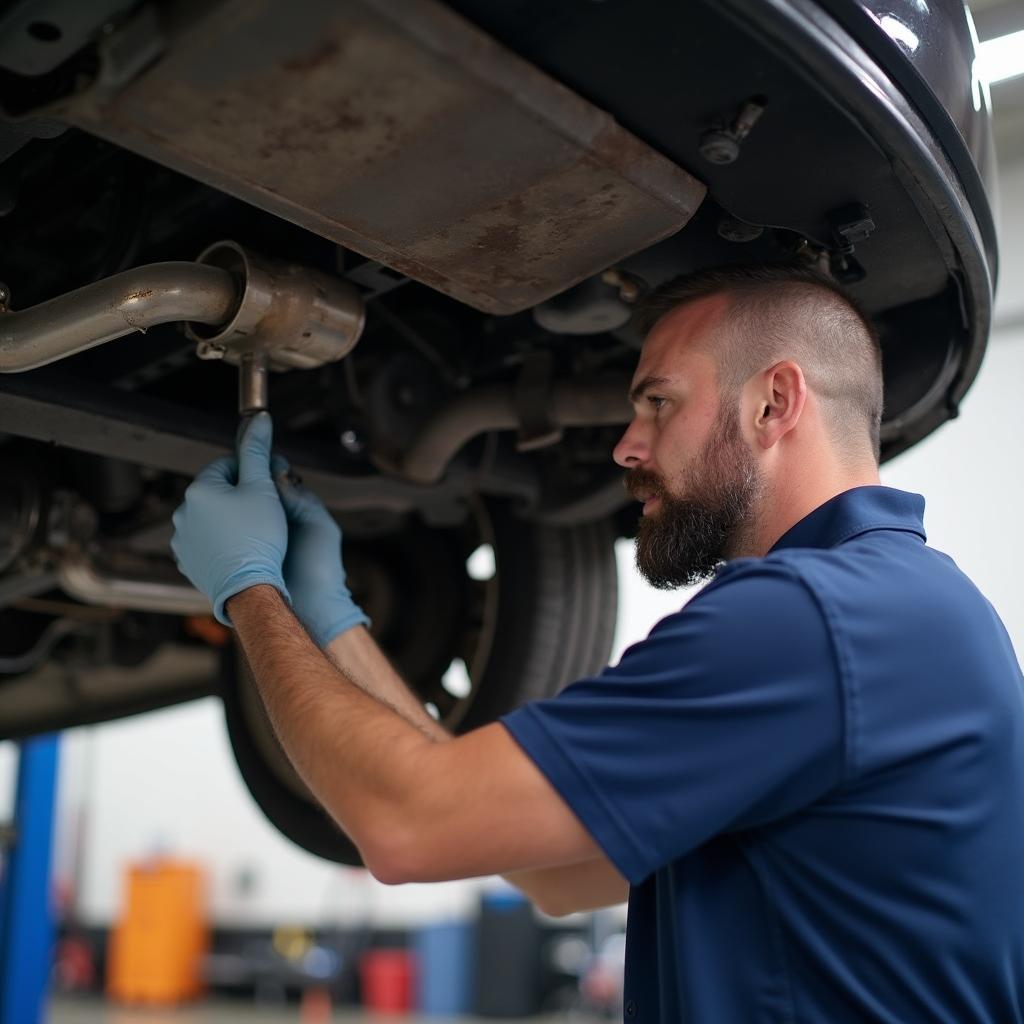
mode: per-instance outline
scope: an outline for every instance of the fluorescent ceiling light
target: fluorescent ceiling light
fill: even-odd
[[[990,84],[1024,75],[1024,29],[1013,33],[982,42],[978,47],[977,58],[977,71],[980,78]]]

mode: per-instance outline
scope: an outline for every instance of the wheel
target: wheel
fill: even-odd
[[[530,700],[552,695],[572,680],[601,670],[611,649],[617,603],[614,529],[609,520],[569,527],[551,527],[518,519],[505,505],[480,505],[463,528],[439,530],[415,521],[390,534],[345,543],[345,559],[354,595],[373,620],[373,634],[406,680],[433,713],[454,733],[471,730]],[[272,731],[243,657],[229,648],[223,664],[222,692],[230,741],[243,778],[260,808],[280,831],[306,850],[328,859],[354,865],[361,863],[355,847],[318,805],[287,760]]]

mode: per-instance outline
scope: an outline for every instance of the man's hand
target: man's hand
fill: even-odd
[[[261,413],[249,419],[239,439],[238,457],[228,456],[216,460],[200,472],[185,493],[185,500],[172,516],[175,530],[171,545],[181,572],[210,599],[216,618],[225,625],[231,625],[223,607],[229,597],[258,584],[270,584],[289,598],[281,569],[288,541],[286,516],[270,473],[272,422],[269,414]]]
[[[284,579],[291,597],[294,612],[322,649],[340,634],[358,625],[369,625],[369,619],[354,601],[346,583],[346,575],[341,556],[341,530],[315,494],[287,478],[287,461],[275,455],[271,465],[288,522],[288,545],[283,567]]]

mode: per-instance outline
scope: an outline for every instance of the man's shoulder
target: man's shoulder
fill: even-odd
[[[909,565],[914,567],[914,578],[926,587],[941,579],[949,585],[974,586],[948,556],[922,543],[905,543],[906,535],[897,531],[880,530],[867,532],[849,540],[829,547],[788,547],[772,551],[762,557],[744,557],[725,562],[709,588],[722,586],[732,588],[747,586],[756,581],[771,581],[782,592],[799,586],[819,597],[823,582],[848,588],[862,582],[870,588],[878,585],[885,576],[904,575]]]
[[[708,643],[715,645],[756,641],[764,648],[791,644],[793,634],[818,629],[827,632],[827,625],[813,589],[806,580],[798,562],[788,558],[778,559],[771,556],[760,558],[738,558],[723,564],[714,578],[678,612],[663,619],[652,632],[652,638],[660,634],[698,634]]]
[[[740,557],[721,564],[712,580],[694,599],[712,600],[724,603],[733,601],[745,602],[754,591],[760,597],[770,596],[782,601],[799,600],[801,595],[810,589],[804,571],[808,556],[817,553],[812,549],[790,549],[758,557]]]

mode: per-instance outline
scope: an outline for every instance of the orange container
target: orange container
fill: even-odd
[[[124,880],[123,914],[110,933],[106,989],[108,996],[119,1002],[169,1006],[202,995],[201,963],[209,945],[209,930],[204,911],[203,874],[198,865],[182,861],[159,860],[127,867]]]

